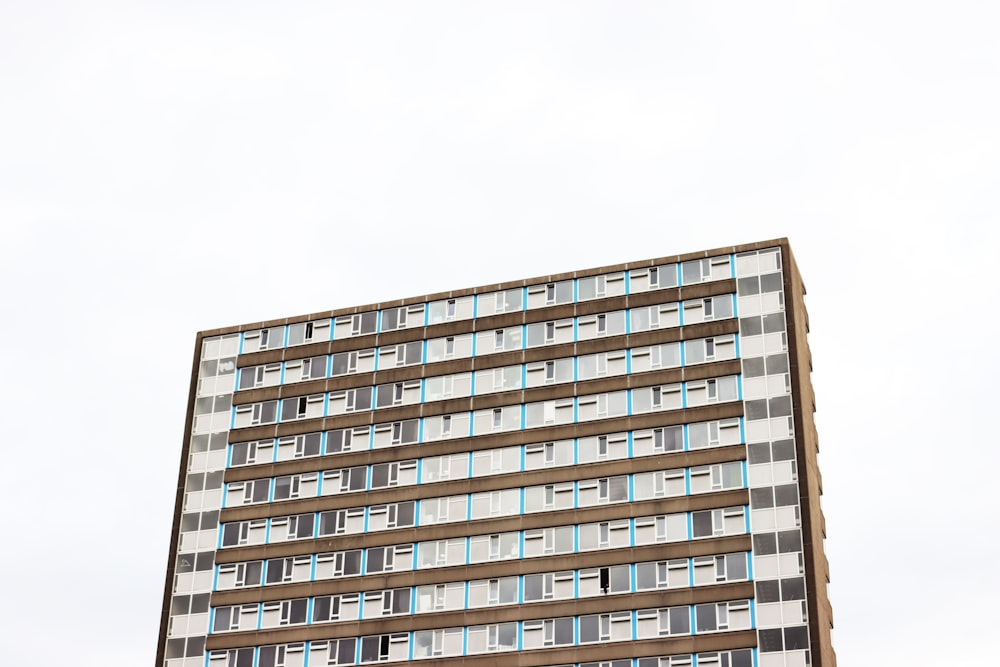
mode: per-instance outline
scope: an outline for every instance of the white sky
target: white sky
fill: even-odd
[[[55,654],[82,667],[133,667],[153,663],[195,331],[208,328],[788,235],[808,286],[837,651],[842,665],[978,664],[994,653],[998,503],[991,480],[1000,463],[993,414],[998,366],[989,331],[996,322],[995,260],[1000,144],[1000,9],[995,2],[494,2],[80,2],[5,0],[0,6],[0,371],[6,416],[0,640],[6,665],[43,665]]]

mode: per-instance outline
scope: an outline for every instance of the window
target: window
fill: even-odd
[[[470,396],[472,387],[472,374],[467,372],[451,375],[431,377],[425,380],[424,395],[424,402]],[[477,383],[477,390],[481,389]]]
[[[303,624],[307,622],[308,598],[298,598],[298,599],[264,603],[261,621],[261,629],[290,625]]]
[[[258,560],[232,564],[218,565],[218,589],[223,590],[261,585],[261,579],[263,568],[263,561]]]
[[[267,519],[255,519],[255,520],[224,524],[222,526],[222,547],[241,546],[259,544],[263,544],[265,539],[267,524]]]
[[[375,365],[375,348],[333,354],[331,358],[330,371],[330,376],[335,377],[350,374],[368,372],[374,371]]]
[[[702,299],[684,301],[683,308],[684,325],[689,325],[704,322],[730,318],[734,316],[732,295],[721,295]]]
[[[469,477],[469,454],[462,453],[422,459],[421,483],[452,479],[463,479]]]
[[[585,340],[607,336],[620,335],[625,333],[626,310],[579,317],[578,324],[577,340]]]
[[[452,359],[464,358],[472,356],[473,340],[473,335],[472,333],[431,339],[427,341],[427,363]]]
[[[535,323],[526,326],[526,347],[530,348],[539,346],[573,342],[573,318],[568,318],[554,321]]]
[[[273,558],[266,561],[266,576],[265,583],[269,585],[299,581],[308,581],[311,575],[312,556],[302,556],[279,558]]]
[[[357,411],[364,411],[372,409],[372,401],[373,387],[359,387],[357,388],[332,392],[329,395],[330,400],[329,411],[330,415],[342,414]]]
[[[616,502],[623,502],[628,500],[628,475],[580,481],[578,484],[579,506],[583,507]]]
[[[529,286],[527,289],[528,295],[528,309],[530,309],[573,302],[573,280],[560,281],[560,282]]]
[[[325,319],[317,321],[293,324],[288,326],[288,346],[292,346],[321,341],[326,341],[330,339],[331,319]]]
[[[636,565],[636,582],[637,590],[648,590],[670,588],[685,587],[689,586],[689,562],[687,558],[652,562],[640,563]]]
[[[277,326],[273,327],[254,331],[249,331],[244,334],[242,353],[246,354],[259,351],[280,348],[284,346],[285,326]]]
[[[681,606],[667,608],[640,610],[636,612],[637,624],[636,633],[638,639],[654,638],[660,636],[686,635],[691,633],[690,610],[689,606]]]
[[[630,592],[630,565],[619,565],[610,567],[590,568],[580,570],[579,597],[587,597],[615,593],[625,593]]]
[[[314,394],[316,395],[302,396],[283,399],[281,403],[281,421],[288,421],[300,419],[322,417],[324,406],[324,394]]]
[[[626,641],[631,639],[631,614],[627,612],[615,612],[617,613],[581,616],[579,620],[579,644],[612,641]]]
[[[378,348],[379,368],[383,370],[395,367],[399,367],[421,363],[423,354],[423,341],[414,341],[408,343],[386,346]]]
[[[419,431],[419,420],[413,419],[395,422],[376,424],[373,433],[373,447],[378,448],[417,443]]]
[[[470,550],[469,559],[471,563],[485,562],[499,560],[504,560],[519,557],[519,547],[520,535],[517,531],[508,533],[476,536],[470,538]]]
[[[268,502],[270,479],[261,479],[242,482],[235,482],[227,485],[226,506],[235,506],[247,504]],[[182,530],[185,530],[183,523],[182,524]]]
[[[414,526],[415,519],[414,514],[415,504],[414,500],[384,505],[372,506],[369,510],[369,520],[368,531],[375,531]]]
[[[687,407],[691,407],[719,402],[733,401],[738,399],[737,376],[725,377],[696,381],[686,383]],[[748,405],[748,414],[751,407]]]
[[[474,654],[488,652],[512,651],[517,649],[517,622],[512,622],[504,623],[468,627],[468,639],[467,654]]]
[[[696,630],[697,633],[745,629],[750,627],[750,620],[749,601],[745,600],[718,603],[695,605]]]
[[[625,276],[623,271],[614,273],[577,279],[578,296],[578,300],[583,301],[592,299],[623,295],[625,291]]]
[[[479,315],[482,316],[508,312],[519,311],[523,309],[523,288],[514,288],[512,289],[479,295]]]
[[[319,514],[319,536],[324,536],[361,533],[364,529],[364,507],[326,511]],[[373,513],[375,508],[372,508]]]
[[[244,390],[268,386],[274,386],[279,384],[281,380],[281,363],[273,363],[264,365],[247,367],[240,369],[239,374],[239,389]]]
[[[414,640],[413,655],[415,659],[435,657],[441,657],[461,655],[463,647],[464,628],[456,627],[453,628],[417,631],[413,633]]]
[[[735,581],[744,581],[748,578],[747,554],[742,552],[722,555],[697,557],[693,559],[694,585],[707,585],[724,582]]]
[[[550,510],[573,509],[573,494],[574,486],[572,482],[565,482],[559,484],[528,487],[524,489],[524,512],[529,513]]]
[[[466,560],[466,538],[455,538],[453,539],[425,542],[418,544],[418,565],[419,569],[464,564]]]
[[[367,619],[400,614],[408,614],[410,610],[411,589],[407,587],[398,589],[377,591],[368,591],[363,594],[363,618]]]
[[[633,333],[680,326],[678,303],[667,303],[646,307],[630,309],[630,331]]]
[[[707,258],[685,262],[680,266],[684,285],[696,284],[702,282],[714,280],[729,279],[732,274],[729,256],[717,256],[719,257]]]
[[[574,549],[574,526],[561,526],[560,527],[548,528],[524,531],[524,558],[563,553],[572,553]]]
[[[355,576],[361,574],[362,550],[357,549],[347,551],[316,554],[316,579],[327,579],[348,576]]]
[[[515,430],[521,428],[521,405],[516,405],[476,411],[474,415],[474,435],[478,435],[498,431]]]
[[[741,443],[740,422],[739,418],[725,420],[688,424],[688,437],[690,450]]]
[[[299,498],[313,497],[317,495],[318,485],[318,473],[304,473],[299,475],[283,476],[275,478],[273,500],[275,501]]]
[[[468,496],[464,494],[447,497],[425,499],[420,501],[420,526],[467,520],[468,514]]]
[[[262,444],[265,447],[271,445],[271,441],[252,441],[254,442],[233,443],[232,448],[230,466],[235,466],[250,465],[258,462],[258,453]],[[261,462],[269,461],[270,457],[260,457]]]
[[[357,644],[357,639],[352,637],[336,640],[310,642],[308,665],[353,665],[355,661]]]
[[[746,532],[744,513],[744,508],[739,506],[722,509],[698,511],[691,514],[693,539],[724,535],[743,534]]]
[[[337,317],[335,321],[334,332],[334,339],[340,339],[362,335],[372,334],[376,332],[378,316],[377,311],[369,311],[371,312],[360,313],[345,316]]]
[[[522,387],[522,374],[520,365],[514,365],[505,367],[480,370],[475,373],[475,395],[518,389]]]
[[[678,409],[682,408],[681,389],[680,383],[667,385],[639,388],[632,391],[632,408],[633,414],[639,414],[654,411]]]
[[[371,475],[371,489],[386,488],[416,484],[417,463],[415,459],[404,461],[373,465]]]
[[[474,301],[474,296],[467,296],[458,298],[435,301],[428,304],[428,324],[435,324],[445,322],[466,319],[473,317]]]
[[[501,449],[484,450],[472,452],[472,476],[476,477],[515,472],[520,471],[520,447],[515,446]]]
[[[378,385],[376,393],[376,408],[382,408],[420,403],[421,395],[421,380],[411,380],[409,381]]]
[[[389,331],[400,329],[415,327],[422,327],[424,323],[424,317],[425,305],[421,303],[413,305],[387,309],[382,311],[381,331]]]
[[[581,524],[579,528],[579,549],[583,551],[588,550],[622,548],[630,546],[629,525],[629,519],[621,519],[616,521]]]
[[[556,400],[530,403],[525,406],[525,428],[532,428],[556,424],[564,424],[573,422],[573,414],[574,402],[572,398],[565,398]]]
[[[743,488],[743,462],[736,461],[717,465],[692,467],[690,471],[691,479],[691,494],[704,493],[728,489]]]
[[[368,636],[361,638],[360,660],[361,664],[384,661],[398,661],[407,659],[409,652],[409,635],[405,633],[395,633],[397,634]]]
[[[520,489],[515,488],[502,490],[477,493],[471,495],[471,516],[472,520],[520,514]]]
[[[677,264],[668,264],[642,269],[632,270],[629,275],[630,293],[636,293],[669,287],[677,286]]]
[[[525,470],[531,470],[551,467],[572,465],[574,457],[572,440],[561,440],[559,441],[526,445],[524,449],[525,465]]]
[[[562,618],[523,622],[523,649],[529,649],[553,646],[565,646],[574,644],[574,617]]]
[[[352,429],[340,429],[328,431],[325,453],[330,454],[368,449],[369,439],[369,431],[370,427],[365,426]]]
[[[519,579],[515,576],[500,578],[469,581],[469,597],[468,608],[513,604],[518,603]]]
[[[365,570],[365,574],[372,574],[396,571],[408,571],[412,569],[412,560],[413,548],[411,544],[384,547],[373,547],[368,549]]]
[[[357,614],[351,615],[346,612],[342,615],[341,611],[342,607],[341,602],[342,596],[336,595],[330,596],[318,596],[314,598],[313,605],[312,623],[323,623],[341,620],[357,620]],[[357,598],[357,594],[351,594],[342,597],[353,598]],[[351,605],[344,604],[345,608]]]
[[[522,347],[522,329],[519,325],[502,329],[490,330],[484,331],[477,333],[476,349],[477,355],[488,354],[498,352],[514,350],[520,350]]]
[[[688,515],[683,513],[635,518],[635,545],[640,545],[679,541],[684,541],[688,539]]]
[[[602,418],[624,416],[627,412],[627,398],[628,392],[624,390],[602,394],[582,396],[578,399],[578,421],[585,421]]]
[[[591,355],[586,355],[578,357],[578,379],[582,381],[601,377],[625,374],[627,369],[626,351],[605,352]]]
[[[628,434],[623,432],[606,435],[580,438],[578,442],[579,453],[578,458],[579,464],[605,460],[627,458],[628,454]]]
[[[277,413],[278,401],[264,401],[266,402],[236,406],[235,423],[235,428],[241,428],[265,424],[275,423],[277,419]]]
[[[532,602],[559,599],[569,599],[574,597],[574,571],[553,572],[529,575],[524,575],[524,589],[523,598],[524,602]]]

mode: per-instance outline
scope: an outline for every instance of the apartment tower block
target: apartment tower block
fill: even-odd
[[[414,662],[429,665],[623,667],[835,667],[814,412],[805,292],[786,239],[780,239],[202,332],[197,337],[155,667],[317,667]]]

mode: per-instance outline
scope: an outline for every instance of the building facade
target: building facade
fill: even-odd
[[[318,667],[380,663],[616,667],[834,667],[815,428],[804,289],[786,240],[781,239],[205,332],[197,336],[156,667]]]

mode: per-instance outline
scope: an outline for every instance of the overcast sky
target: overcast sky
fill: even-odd
[[[995,654],[998,502],[992,473],[1000,464],[996,427],[996,264],[1000,138],[1000,10],[995,2],[869,0],[761,2],[148,2],[3,0],[0,11],[0,372],[6,414],[0,642],[4,664],[128,667],[153,664],[194,338],[197,330],[783,236],[789,237],[808,288],[837,653],[842,665],[978,664]]]

